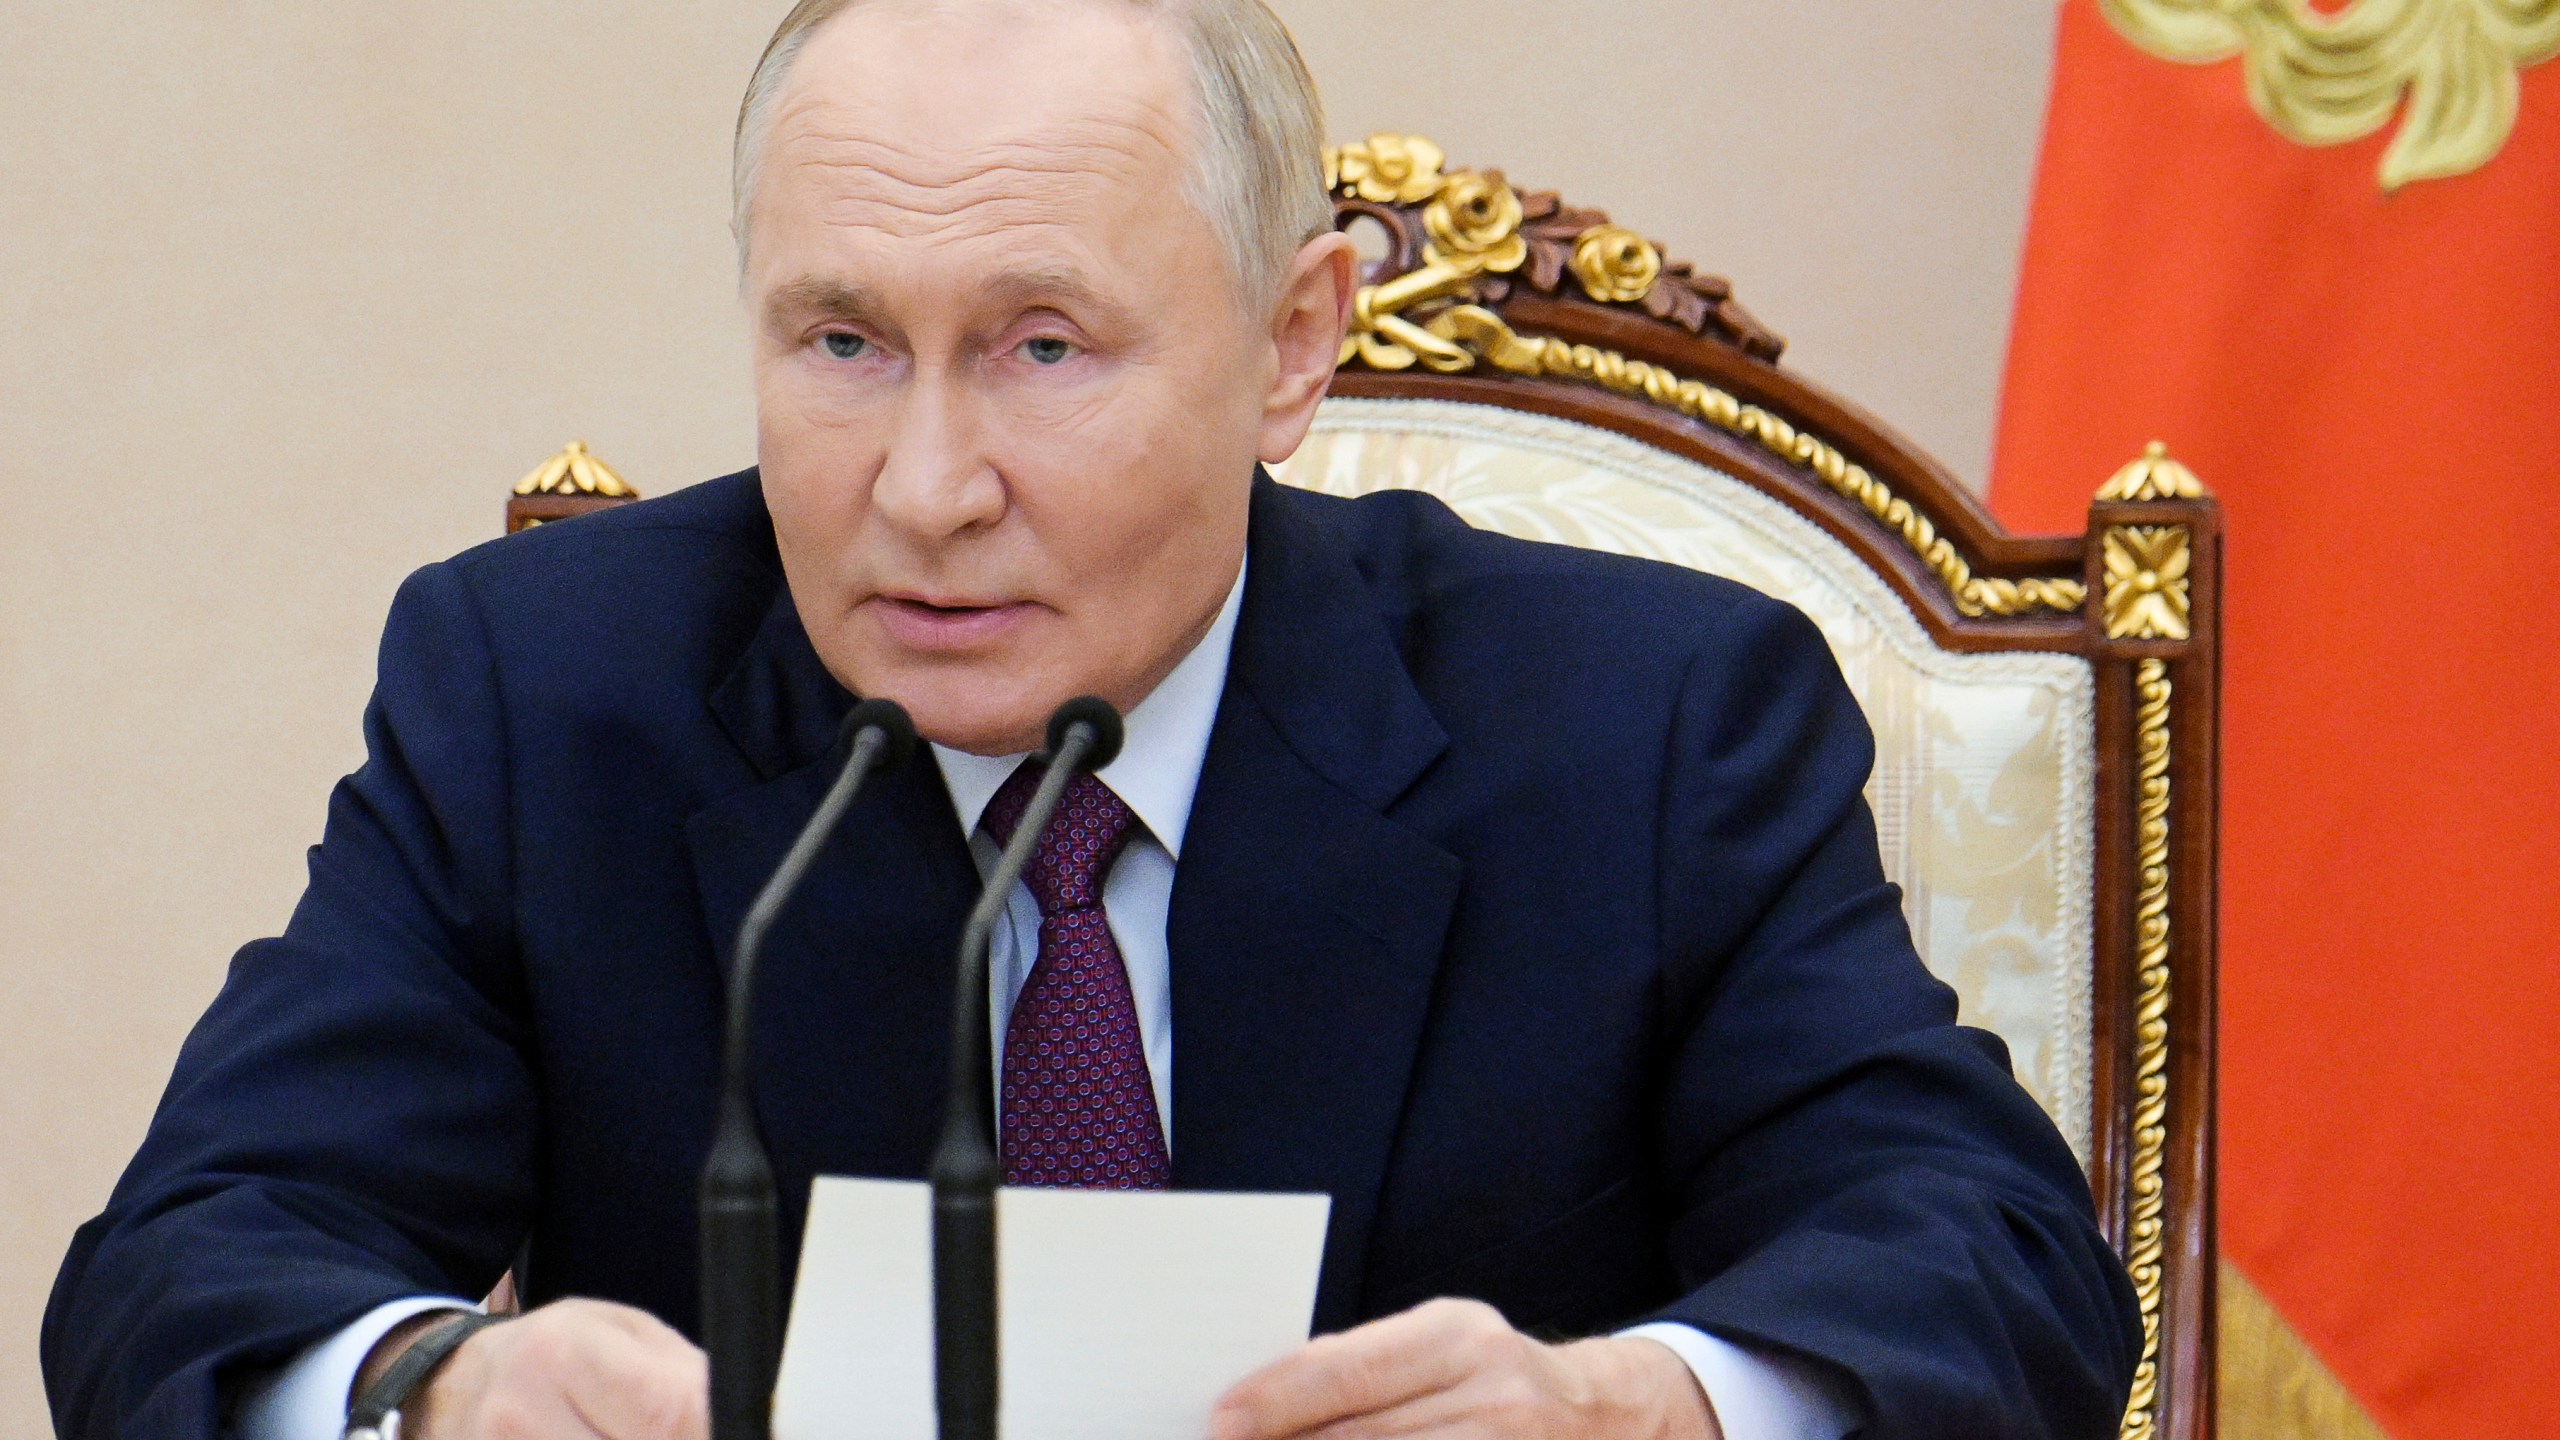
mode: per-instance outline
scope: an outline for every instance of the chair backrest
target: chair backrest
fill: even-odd
[[[1878,736],[1878,767],[1868,793],[1922,958],[1958,992],[1964,1018],[2005,1038],[2021,1080],[2052,1115],[2086,1166],[2102,1218],[2132,1272],[2146,1327],[2145,1355],[2122,1431],[2129,1440],[2210,1435],[2213,1397],[2212,1085],[2220,536],[2218,507],[2158,446],[2097,487],[2085,533],[2056,539],[2007,535],[1942,468],[1872,417],[1778,366],[1783,343],[1736,304],[1725,281],[1698,274],[1600,213],[1511,187],[1498,171],[1447,170],[1440,150],[1419,137],[1380,135],[1327,153],[1338,225],[1374,229],[1384,255],[1366,267],[1340,369],[1308,443],[1279,472],[1284,482],[1345,494],[1396,486],[1436,492],[1472,523],[1513,534],[1658,558],[1735,578],[1805,609],[1829,639]],[[520,481],[506,508],[508,532],[637,498],[621,478],[575,442]]]
[[[1877,733],[1880,759],[1868,795],[1923,959],[1958,992],[1965,1019],[2006,1039],[2021,1080],[2049,1110],[2087,1167],[2100,1210],[2135,1279],[2148,1339],[2124,1435],[2205,1436],[2212,1417],[2212,1066],[2220,527],[2217,508],[2194,478],[2156,447],[2111,479],[2096,476],[2087,531],[2058,539],[2007,535],[1943,469],[1872,417],[1779,367],[1781,340],[1736,304],[1725,281],[1697,274],[1603,214],[1510,186],[1498,171],[1455,170],[1421,137],[1381,135],[1327,153],[1338,224],[1372,241],[1341,366],[1309,442],[1280,470],[1286,482],[1342,494],[1399,486],[1436,492],[1472,523],[1514,534],[1664,559],[1735,578],[1800,606],[1822,627]]]

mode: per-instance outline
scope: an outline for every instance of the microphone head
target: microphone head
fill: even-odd
[[[883,743],[873,767],[875,771],[897,770],[910,756],[918,744],[918,735],[908,713],[896,702],[883,698],[870,698],[858,702],[848,713],[840,729],[838,745],[848,752],[864,729],[877,729],[882,733]]]
[[[1049,753],[1054,756],[1062,749],[1072,727],[1079,724],[1087,725],[1095,738],[1080,767],[1087,772],[1097,771],[1110,763],[1120,751],[1125,736],[1121,714],[1106,701],[1090,696],[1081,696],[1067,701],[1058,708],[1048,725],[1046,739]]]

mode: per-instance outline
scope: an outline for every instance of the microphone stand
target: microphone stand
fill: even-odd
[[[749,908],[741,925],[728,979],[721,1091],[713,1141],[702,1173],[698,1195],[702,1336],[710,1367],[710,1415],[713,1440],[768,1440],[781,1340],[776,1182],[754,1105],[749,1068],[755,977],[769,930],[851,805],[866,775],[900,765],[916,745],[916,732],[902,708],[886,699],[863,700],[847,715],[839,736],[847,755],[833,785]]]
[[[1046,770],[966,922],[959,948],[951,1046],[952,1073],[943,1131],[932,1165],[935,1356],[939,1440],[996,1440],[998,1409],[998,1333],[995,1193],[1001,1178],[989,1090],[993,1063],[988,980],[991,934],[1074,774],[1101,769],[1117,755],[1123,738],[1121,717],[1108,703],[1090,696],[1068,701],[1054,714],[1047,731]]]

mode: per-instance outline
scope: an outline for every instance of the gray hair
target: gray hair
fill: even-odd
[[[1316,87],[1288,30],[1261,0],[1091,0],[1123,6],[1173,24],[1191,63],[1200,125],[1183,194],[1219,234],[1239,290],[1256,309],[1273,302],[1299,248],[1334,224],[1322,173],[1323,117]],[[815,30],[838,14],[874,0],[798,0],[770,40],[741,102],[733,158],[733,228],[743,266],[748,241],[749,209],[774,104],[793,63]]]

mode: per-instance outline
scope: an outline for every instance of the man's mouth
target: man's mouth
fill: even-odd
[[[977,648],[1001,638],[1027,619],[1034,607],[1030,602],[917,592],[882,592],[870,602],[881,625],[895,642],[910,649],[950,652]]]

